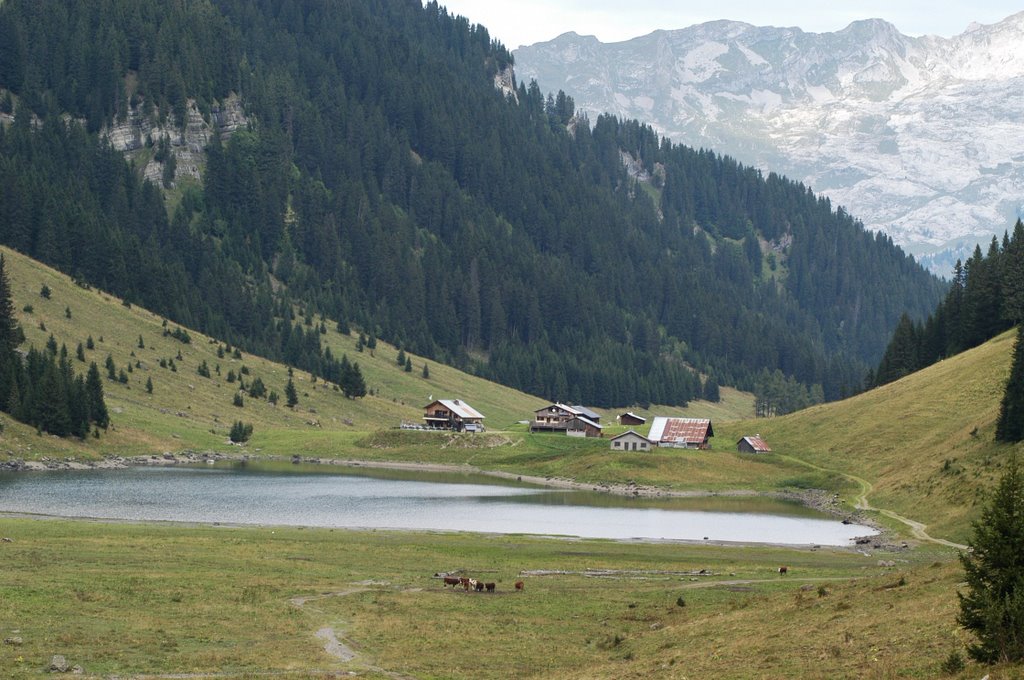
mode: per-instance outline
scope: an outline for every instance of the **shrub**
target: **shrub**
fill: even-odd
[[[965,669],[965,662],[959,651],[954,650],[949,655],[942,663],[940,667],[941,671],[947,675],[957,675]]]
[[[254,398],[261,398],[266,395],[266,388],[261,378],[257,377],[253,379],[253,380],[248,389],[249,395]]]
[[[243,443],[249,440],[252,434],[253,430],[252,424],[236,421],[231,428],[229,435],[230,440],[235,443]]]

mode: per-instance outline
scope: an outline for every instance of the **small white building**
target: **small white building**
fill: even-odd
[[[645,452],[649,451],[653,448],[654,444],[651,440],[633,430],[630,430],[615,437],[610,440],[610,448],[614,451],[641,451]]]

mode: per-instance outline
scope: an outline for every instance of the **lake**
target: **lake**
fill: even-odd
[[[393,529],[533,534],[613,539],[660,540],[701,540],[839,546],[849,545],[854,537],[876,533],[871,527],[848,524],[795,503],[755,497],[631,498],[593,492],[554,490],[512,481],[454,473],[436,474],[409,471],[313,469],[284,470],[237,463],[229,468],[152,467],[106,470],[0,473],[0,512],[131,521],[156,521],[374,529]]]

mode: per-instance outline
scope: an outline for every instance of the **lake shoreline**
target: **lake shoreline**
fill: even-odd
[[[288,462],[295,464],[330,466],[357,469],[382,469],[448,473],[471,474],[524,483],[547,488],[596,492],[627,497],[664,498],[739,497],[763,497],[797,502],[811,509],[839,518],[844,522],[868,526],[876,530],[878,534],[862,537],[868,542],[847,546],[852,550],[867,547],[876,550],[906,550],[910,545],[861,511],[852,511],[841,506],[838,494],[816,489],[764,492],[742,489],[713,491],[707,490],[674,490],[634,483],[583,482],[569,478],[549,477],[483,469],[470,465],[457,465],[441,463],[352,459],[338,459],[296,455],[290,456],[239,454],[212,452],[182,451],[177,453],[154,454],[134,457],[110,456],[98,461],[83,461],[43,458],[34,461],[14,460],[0,466],[0,471],[27,471],[111,469],[123,469],[138,466],[173,467],[183,465],[214,464],[220,462]],[[736,545],[749,545],[741,542]]]

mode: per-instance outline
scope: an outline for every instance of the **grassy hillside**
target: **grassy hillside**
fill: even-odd
[[[930,534],[962,542],[968,535],[970,521],[999,476],[1004,460],[1013,451],[1024,452],[1024,448],[994,443],[995,423],[1005,382],[1008,376],[1014,336],[1010,331],[977,348],[941,362],[898,381],[844,401],[822,405],[776,419],[731,424],[718,430],[735,440],[742,430],[762,432],[778,454],[793,456],[827,469],[860,477],[872,486],[869,500],[873,505],[891,509],[928,524]]]
[[[352,401],[322,382],[312,383],[309,374],[295,370],[294,379],[300,398],[295,410],[284,407],[284,388],[288,378],[287,367],[245,354],[238,360],[229,352],[218,358],[219,343],[191,330],[189,345],[163,334],[162,319],[138,307],[127,307],[109,294],[81,288],[51,268],[4,248],[14,303],[28,343],[41,347],[51,335],[74,356],[77,345],[93,338],[95,349],[85,350],[86,362],[95,361],[105,377],[104,363],[108,355],[128,374],[128,384],[105,380],[104,389],[115,427],[100,439],[79,444],[50,437],[39,438],[34,431],[4,418],[3,448],[22,458],[39,452],[89,454],[107,453],[136,454],[191,448],[224,449],[228,430],[235,419],[253,423],[256,430],[248,448],[258,449],[271,442],[301,450],[306,438],[316,441],[329,432],[331,439],[342,442],[376,429],[397,426],[402,419],[419,420],[428,398],[464,398],[484,413],[491,428],[503,428],[539,406],[542,400],[431,362],[429,380],[422,377],[423,360],[412,354],[415,371],[407,374],[395,364],[396,350],[381,342],[374,353],[355,351],[356,338],[329,330],[323,339],[339,357],[343,352],[359,363],[372,395]],[[277,407],[265,400],[245,397],[243,408],[232,405],[238,383],[227,383],[228,370],[238,375],[244,365],[248,370],[247,383],[258,377],[282,398]],[[196,370],[203,360],[213,373],[210,379],[200,376]],[[174,360],[176,371],[159,366],[161,360]],[[48,300],[39,294],[43,284],[51,290]],[[153,381],[153,394],[146,392],[147,378]],[[89,363],[74,362],[78,370],[85,371]]]
[[[293,372],[300,399],[295,410],[284,407],[284,387],[288,378],[285,366],[246,354],[236,360],[229,351],[218,357],[223,344],[189,329],[189,345],[165,335],[162,318],[100,291],[83,289],[55,270],[7,248],[0,248],[6,259],[14,304],[29,344],[41,347],[51,335],[74,357],[77,345],[92,337],[95,349],[84,349],[86,363],[73,362],[81,372],[94,360],[105,377],[104,362],[109,354],[129,378],[126,384],[105,379],[104,388],[114,427],[100,438],[81,442],[37,435],[34,430],[3,417],[5,428],[0,435],[0,455],[21,458],[48,456],[95,457],[102,454],[138,455],[188,449],[227,450],[227,431],[235,420],[253,423],[256,430],[246,449],[251,452],[340,456],[371,432],[395,427],[403,420],[420,421],[423,407],[431,398],[463,398],[486,415],[488,430],[525,434],[526,427],[516,424],[546,403],[541,399],[470,375],[443,364],[429,363],[429,379],[421,377],[425,359],[409,353],[414,369],[408,373],[396,365],[397,349],[381,341],[375,350],[356,351],[357,335],[339,335],[330,319],[323,340],[336,356],[346,355],[358,362],[372,394],[354,401],[302,371]],[[696,401],[686,409],[652,407],[647,413],[668,412],[716,417],[741,417],[752,413],[752,396],[723,387],[721,404]],[[239,375],[244,365],[247,383],[258,377],[282,398],[278,406],[245,396],[243,408],[232,405],[238,384],[226,381],[229,370]],[[437,442],[428,436],[424,446],[405,446],[421,460],[436,459]],[[210,379],[200,376],[196,370],[204,360],[213,373]],[[605,450],[601,442],[586,442],[583,450]],[[619,411],[607,410],[604,414],[609,423]],[[548,436],[540,446],[547,451],[553,440]],[[51,291],[48,299],[39,294],[44,285]],[[360,457],[381,457],[366,449]],[[146,392],[147,379],[153,382],[153,394]],[[608,429],[612,435],[626,429],[613,426]],[[177,324],[167,324],[167,331],[176,330]]]

